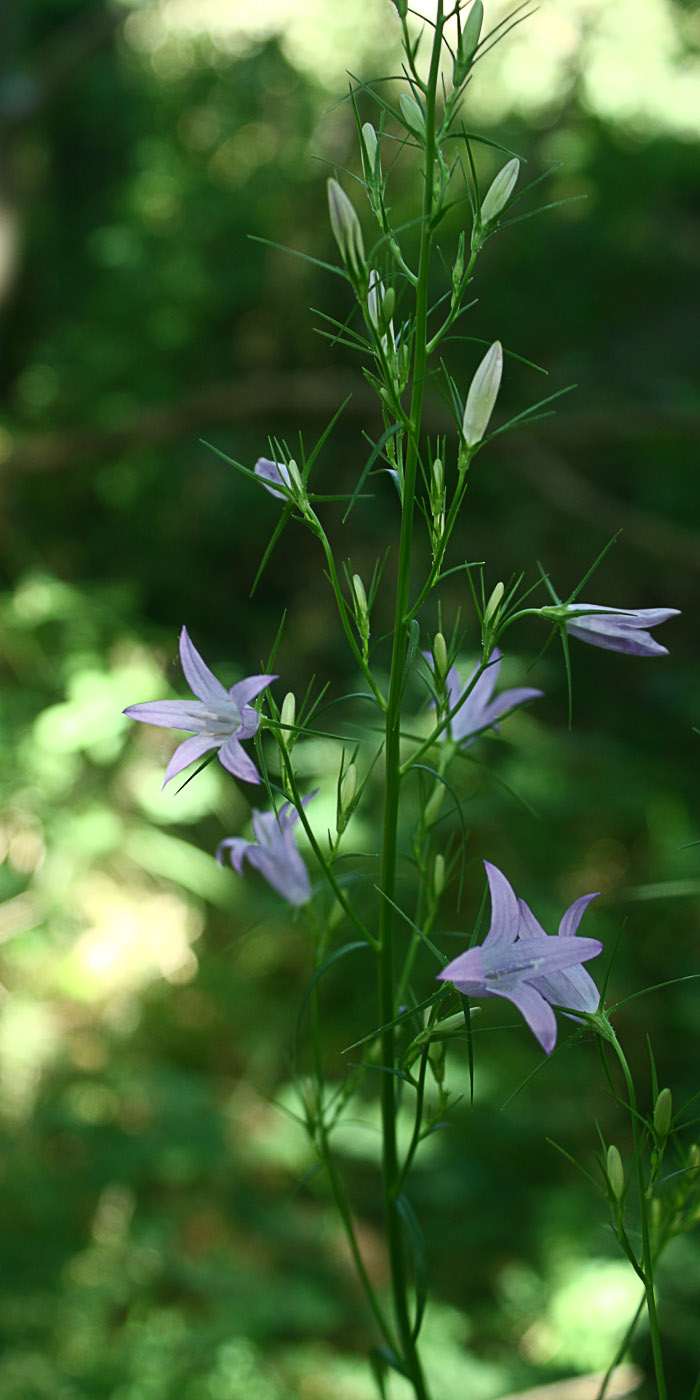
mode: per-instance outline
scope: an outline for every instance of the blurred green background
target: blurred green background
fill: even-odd
[[[0,190],[2,654],[1,964],[0,1400],[363,1400],[373,1394],[362,1357],[374,1339],[340,1233],[293,1119],[290,1048],[311,952],[303,932],[271,890],[218,869],[210,855],[221,836],[245,830],[248,802],[215,764],[179,795],[159,791],[174,736],[122,721],[123,705],[184,690],[175,643],[183,621],[212,667],[229,683],[265,664],[285,608],[278,693],[329,680],[333,697],[356,683],[334,625],[330,594],[300,526],[283,535],[253,601],[248,592],[278,506],[204,447],[203,438],[245,463],[268,451],[268,435],[311,443],[350,390],[354,395],[318,464],[320,489],[351,490],[378,422],[355,359],[319,336],[311,305],[343,320],[350,304],[341,280],[250,238],[251,233],[333,261],[323,182],[329,168],[357,168],[345,70],[368,79],[397,70],[396,18],[389,0],[183,0],[105,5],[68,0],[25,0],[0,14]],[[491,239],[481,260],[467,333],[540,363],[549,379],[510,359],[498,408],[513,415],[544,394],[576,384],[553,418],[500,438],[478,461],[454,558],[483,559],[489,586],[542,560],[565,596],[617,529],[623,529],[586,596],[618,607],[679,606],[684,615],[662,630],[671,656],[652,663],[574,646],[574,731],[567,732],[564,670],[553,646],[531,677],[547,697],[474,752],[496,772],[466,764],[461,780],[469,838],[462,913],[446,902],[442,930],[469,928],[482,891],[481,857],[498,863],[549,928],[580,892],[603,891],[582,931],[606,940],[612,1000],[697,972],[700,894],[698,581],[700,14],[688,0],[561,0],[545,4],[476,69],[468,122],[523,155],[533,176],[561,161],[544,190],[560,207]],[[528,1032],[490,1002],[477,1045],[477,1100],[420,1158],[411,1195],[426,1234],[434,1299],[424,1345],[438,1400],[497,1400],[518,1388],[603,1367],[638,1297],[631,1271],[618,1260],[601,1197],[545,1140],[553,1138],[595,1174],[595,1121],[628,1152],[630,1144],[590,1043],[563,1050],[546,1065]],[[649,1085],[647,1034],[691,1142],[697,1105],[700,991],[689,980],[629,1002],[617,1022],[642,1085]],[[692,1235],[670,1249],[660,1296],[674,1397],[689,1394],[700,1363],[700,1251]],[[371,1096],[338,1138],[372,1278],[385,1287]],[[368,968],[360,956],[326,981],[331,1080],[347,1073],[343,1048],[374,1024]],[[395,501],[382,481],[341,531],[339,509],[325,512],[339,548],[367,578],[396,525]],[[315,819],[330,821],[337,752],[320,740],[298,749],[306,783],[323,785]],[[403,159],[392,190],[396,219],[412,217],[416,170]],[[523,627],[505,681],[523,675],[543,636]],[[466,387],[480,352],[467,342],[450,347],[450,370]],[[470,604],[458,574],[441,599],[447,625]],[[457,1050],[449,1072],[456,1093],[467,1089],[465,1054]],[[426,415],[432,434],[449,426],[437,394]],[[353,834],[360,850],[377,846],[370,818]],[[442,237],[448,258],[463,215],[456,209]],[[356,870],[371,899],[370,859]],[[633,1359],[649,1366],[643,1332]],[[498,165],[482,151],[484,181]]]

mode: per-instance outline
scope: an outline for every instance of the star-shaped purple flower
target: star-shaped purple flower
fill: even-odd
[[[293,830],[298,820],[299,812],[288,803],[283,806],[278,813],[253,811],[252,820],[255,843],[239,837],[227,838],[218,845],[216,854],[217,860],[223,865],[223,852],[227,851],[234,869],[241,875],[244,858],[265,877],[269,884],[291,904],[298,907],[308,902],[311,896],[310,877],[296,845]],[[304,806],[316,796],[316,790],[303,800]]]
[[[678,609],[638,609],[625,612],[592,604],[569,604],[565,621],[566,631],[580,640],[601,648],[639,656],[656,656],[668,654],[668,649],[652,638],[648,629],[659,625],[680,614]],[[570,616],[577,613],[588,613],[588,616]]]
[[[472,743],[478,733],[491,727],[498,729],[497,720],[505,713],[530,700],[540,697],[544,693],[538,689],[523,687],[507,690],[492,699],[501,666],[501,651],[494,647],[490,663],[480,676],[450,721],[449,731],[453,740],[464,747]],[[449,669],[445,683],[449,709],[454,709],[463,693],[467,691],[477,670],[472,672],[466,685],[462,685],[457,668],[453,666]]]
[[[484,862],[491,895],[491,924],[483,944],[470,949],[449,963],[438,976],[440,980],[451,981],[461,993],[477,998],[499,996],[510,1000],[519,1010],[546,1053],[550,1053],[556,1042],[557,1026],[550,999],[559,1005],[559,992],[564,989],[557,980],[563,973],[572,979],[579,1010],[582,994],[576,986],[576,972],[582,964],[602,952],[602,944],[597,940],[572,937],[582,913],[580,900],[567,911],[560,926],[567,929],[565,936],[550,937],[541,931],[534,935],[530,931],[515,893],[504,875],[489,862]]]
[[[184,740],[176,750],[167,766],[163,787],[175,776],[212,749],[218,749],[219,760],[226,769],[239,779],[256,784],[260,782],[258,770],[242,747],[241,741],[252,738],[258,730],[260,718],[249,702],[262,692],[277,676],[264,674],[249,677],[235,684],[228,691],[214,676],[190,640],[187,630],[183,625],[179,646],[182,669],[197,700],[143,702],[129,707],[123,712],[135,720],[153,725],[193,732],[194,737]]]

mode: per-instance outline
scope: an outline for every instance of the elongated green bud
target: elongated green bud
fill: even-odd
[[[302,495],[304,494],[304,485],[297,463],[292,458],[287,465],[287,469],[291,486],[296,493]]]
[[[502,168],[493,181],[481,205],[480,218],[482,225],[490,224],[500,215],[508,201],[518,178],[520,162],[517,158],[513,158]]]
[[[433,640],[433,655],[436,674],[443,680],[446,676],[449,668],[447,650],[444,635],[438,631]]]
[[[694,1142],[689,1149],[688,1154],[686,1174],[686,1180],[692,1184],[697,1178],[700,1171],[700,1145]]]
[[[654,1109],[653,1120],[654,1133],[658,1139],[665,1140],[668,1136],[670,1130],[672,1115],[672,1097],[671,1092],[667,1087],[659,1092]]]
[[[470,67],[479,42],[484,15],[482,0],[474,0],[468,15],[464,28],[460,32],[455,60],[453,81],[455,86],[459,86],[466,76]]]
[[[463,436],[467,446],[473,446],[481,441],[486,431],[499,391],[502,374],[503,358],[501,342],[496,341],[487,352],[480,364],[470,385],[463,420]]]
[[[285,696],[283,701],[280,718],[282,727],[289,728],[294,727],[296,716],[296,704],[294,692],[288,692]]]
[[[384,326],[389,326],[395,309],[395,301],[396,301],[394,289],[390,286],[384,292],[381,309],[381,315]]]
[[[353,591],[359,613],[366,616],[368,612],[368,606],[366,594],[363,582],[359,574],[355,573],[352,580]]]
[[[413,96],[405,92],[400,95],[399,101],[403,117],[406,125],[409,129],[419,140],[423,141],[425,137],[425,119],[423,111]]]
[[[438,899],[444,889],[445,879],[445,863],[444,856],[439,852],[435,858],[433,870],[433,892]]]
[[[494,588],[486,606],[483,619],[483,626],[486,629],[497,614],[504,595],[505,590],[503,582],[499,582]]]
[[[351,202],[337,181],[332,178],[327,181],[329,212],[332,230],[345,265],[353,280],[362,281],[366,274],[364,247],[362,233],[358,217]]]
[[[425,807],[423,817],[425,826],[430,827],[437,820],[444,798],[444,785],[441,783],[436,786]]]
[[[373,175],[375,170],[376,162],[376,157],[378,146],[377,133],[372,123],[368,122],[362,126],[362,138],[367,165],[369,172]]]
[[[351,805],[355,794],[357,781],[357,770],[355,764],[351,762],[346,771],[341,785],[340,796],[341,807],[345,812]]]
[[[625,1181],[624,1170],[621,1157],[618,1148],[611,1144],[608,1149],[606,1163],[606,1172],[611,1194],[616,1201],[620,1201],[624,1193]]]
[[[444,469],[441,459],[437,458],[433,463],[432,468],[432,484],[434,499],[441,504],[444,491]]]

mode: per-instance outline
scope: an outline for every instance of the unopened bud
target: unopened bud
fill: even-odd
[[[483,5],[481,0],[474,0],[463,29],[460,33],[454,67],[454,86],[459,86],[466,76],[479,43],[480,34],[483,21]]]
[[[445,1073],[446,1045],[444,1040],[431,1040],[428,1049],[428,1055],[432,1072],[435,1080],[439,1086],[443,1083]]]
[[[366,594],[363,582],[359,574],[355,573],[352,580],[352,586],[358,612],[366,617],[368,610],[368,606]]]
[[[624,1193],[625,1181],[624,1170],[621,1157],[618,1148],[614,1145],[610,1145],[607,1152],[606,1167],[607,1178],[611,1193],[616,1201],[620,1201]]]
[[[438,853],[435,858],[433,870],[433,892],[438,899],[444,889],[445,879],[445,861],[442,854]]]
[[[463,436],[467,446],[473,446],[481,441],[486,431],[499,391],[502,374],[503,357],[501,343],[496,341],[489,349],[479,365],[469,388],[463,422]]]
[[[303,481],[296,462],[292,458],[287,465],[287,469],[290,483],[290,485],[295,492],[303,495],[304,491]]]
[[[668,1136],[670,1130],[672,1114],[672,1097],[671,1092],[667,1087],[659,1092],[654,1109],[653,1120],[653,1126],[655,1135],[658,1139],[665,1140]]]
[[[351,763],[348,767],[343,778],[340,791],[340,804],[343,811],[347,811],[351,806],[355,795],[357,780],[357,770],[355,764]]]
[[[505,591],[503,582],[499,582],[494,588],[486,606],[483,619],[483,627],[487,628],[499,610]]]
[[[689,1149],[688,1154],[686,1174],[686,1180],[692,1184],[697,1178],[700,1171],[700,1145],[694,1142]]]
[[[362,126],[362,138],[368,170],[370,174],[374,173],[376,162],[376,157],[378,146],[377,133],[372,123],[368,122]]]
[[[351,202],[338,182],[331,177],[327,183],[330,223],[340,252],[347,269],[355,280],[361,280],[365,271],[365,260],[363,239],[359,220]]]
[[[296,715],[296,704],[294,692],[288,692],[285,696],[283,702],[280,717],[282,728],[289,729],[294,727]]]
[[[423,111],[414,97],[407,93],[402,92],[399,99],[402,114],[406,125],[412,133],[422,141],[425,136],[425,119]]]
[[[441,632],[438,632],[433,639],[433,655],[436,675],[443,680],[446,676],[449,668],[446,644],[444,636]]]
[[[382,323],[387,327],[391,321],[395,308],[395,301],[396,301],[394,289],[391,286],[384,291],[381,309]]]
[[[401,18],[406,18],[408,7],[408,0],[392,0],[398,13]]]
[[[432,485],[434,497],[436,501],[441,502],[444,490],[444,470],[442,460],[437,458],[433,463],[432,468]]]
[[[457,254],[452,271],[452,287],[455,294],[457,294],[461,284],[464,273],[464,258],[465,238],[464,231],[461,231],[459,236]]]
[[[490,224],[501,214],[509,199],[518,178],[520,162],[517,158],[512,158],[498,173],[492,183],[481,205],[480,218],[482,225]]]
[[[437,820],[444,798],[444,787],[441,782],[435,788],[428,801],[424,810],[423,818],[425,827],[430,827]]]

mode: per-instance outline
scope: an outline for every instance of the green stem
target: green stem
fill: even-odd
[[[435,157],[435,112],[443,23],[443,0],[439,0],[429,75],[425,90],[425,149],[423,215],[416,303],[413,378],[404,485],[396,595],[394,635],[389,692],[386,715],[386,779],[380,887],[378,977],[380,1024],[387,1026],[395,1019],[395,1002],[393,938],[401,768],[400,756],[401,704],[410,615],[409,606],[415,494],[427,359],[428,288],[432,235],[433,168]],[[396,1079],[392,1072],[396,1058],[394,1028],[387,1028],[382,1036],[383,1073],[381,1099],[383,1139],[383,1179],[385,1203],[385,1224],[390,1262],[395,1312],[406,1374],[414,1389],[416,1400],[429,1400],[409,1314],[408,1283],[402,1222],[396,1204],[401,1178],[396,1139]]]
[[[656,1382],[659,1400],[667,1400],[667,1393],[661,1348],[661,1343],[654,1289],[654,1261],[650,1235],[646,1192],[642,1162],[642,1146],[639,1133],[639,1118],[633,1079],[624,1053],[611,1026],[609,1026],[609,1041],[615,1052],[621,1067],[628,1093],[632,1128],[634,1155],[638,1190],[642,1239],[642,1268],[638,1270],[644,1284]]]

